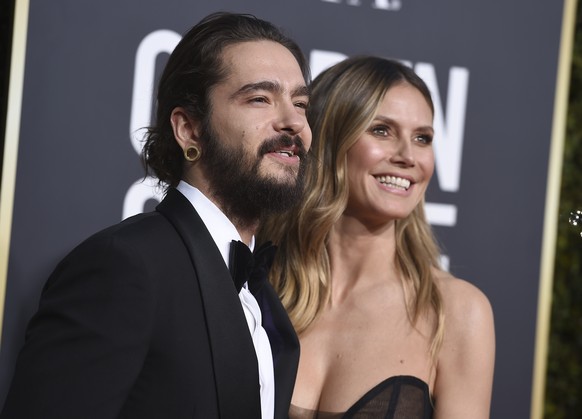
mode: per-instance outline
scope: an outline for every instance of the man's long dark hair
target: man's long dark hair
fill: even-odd
[[[157,92],[157,100],[156,123],[147,130],[142,156],[147,175],[153,175],[158,178],[159,183],[168,186],[177,186],[182,176],[184,158],[182,150],[175,140],[170,120],[171,112],[177,107],[182,107],[192,119],[202,122],[202,127],[207,127],[210,114],[209,94],[212,88],[227,76],[227,71],[222,62],[222,53],[225,47],[242,42],[266,40],[276,42],[287,48],[295,56],[307,85],[309,81],[309,67],[298,45],[272,24],[248,14],[236,14],[224,12],[219,12],[207,16],[185,34],[172,53],[160,79]]]

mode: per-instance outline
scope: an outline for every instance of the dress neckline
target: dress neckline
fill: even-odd
[[[428,395],[430,400],[429,385],[424,381],[417,377],[408,375],[400,375],[396,376],[392,376],[379,383],[367,392],[350,407],[343,415],[348,415],[356,411],[371,398],[373,397],[391,385],[395,381],[405,384],[413,385],[422,389],[424,393]]]
[[[432,398],[429,392],[429,386],[425,381],[417,377],[409,375],[399,375],[395,376],[392,376],[384,380],[377,384],[363,395],[356,401],[351,406],[346,412],[329,412],[317,411],[317,413],[327,415],[324,417],[337,418],[347,416],[358,411],[358,409],[372,398],[394,383],[396,381],[405,384],[409,384],[418,387],[427,395],[432,405]],[[291,404],[293,408],[306,413],[309,412],[315,413],[315,411]]]

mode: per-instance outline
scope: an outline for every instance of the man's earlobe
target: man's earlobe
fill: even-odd
[[[192,145],[183,150],[183,154],[184,152],[184,157],[187,161],[192,162],[192,163],[198,161],[201,155],[201,151],[200,148],[196,145]]]
[[[199,129],[200,123],[199,123],[188,116],[187,112],[181,107],[175,107],[171,113],[170,120],[175,138],[180,147],[185,150],[193,146],[199,147],[198,144],[200,130]]]

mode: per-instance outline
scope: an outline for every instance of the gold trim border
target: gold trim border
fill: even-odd
[[[577,0],[564,0],[562,26],[553,117],[553,121],[548,173],[546,195],[540,274],[533,374],[533,383],[531,403],[531,419],[543,419],[548,354],[553,282],[557,236],[557,224],[559,209],[559,205],[568,104],[568,99],[577,5]]]
[[[0,192],[0,343],[1,345],[7,278],[9,254],[10,247],[16,173],[19,140],[25,64],[26,46],[28,27],[29,0],[16,0],[14,7],[14,17],[9,81],[8,100],[6,119],[4,154],[2,169]]]

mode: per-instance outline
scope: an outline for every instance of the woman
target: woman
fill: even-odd
[[[260,235],[273,239],[280,247],[270,275],[300,337],[301,357],[290,413],[290,418],[398,418],[478,419],[489,417],[494,359],[494,331],[492,311],[488,300],[476,287],[445,272],[439,266],[439,252],[424,214],[424,194],[434,170],[433,133],[432,123],[434,111],[429,91],[423,81],[410,69],[394,61],[373,57],[355,57],[342,62],[321,73],[313,83],[308,119],[313,132],[313,160],[306,176],[306,197],[290,215],[268,219]]]

